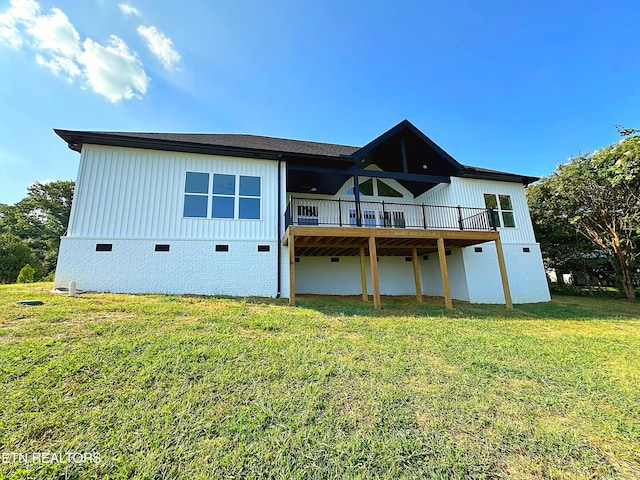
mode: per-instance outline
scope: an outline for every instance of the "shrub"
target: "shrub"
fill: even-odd
[[[55,279],[55,271],[52,271],[42,278],[42,281],[47,282],[53,282]]]
[[[9,283],[14,282],[21,270],[21,268],[27,264],[39,266],[39,262],[35,256],[31,248],[23,241],[18,237],[9,233],[0,234],[0,283]]]
[[[559,283],[550,283],[549,287],[551,294],[557,294],[583,297],[590,296],[604,298],[624,298],[624,294],[622,293],[621,289],[593,286],[590,291],[588,287]]]
[[[27,264],[21,269],[16,281],[18,283],[32,283],[34,279],[34,275],[35,271],[29,264]]]

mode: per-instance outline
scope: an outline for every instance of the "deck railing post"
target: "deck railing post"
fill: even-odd
[[[386,202],[382,201],[382,225],[383,227],[387,227],[386,214],[385,207],[385,203]]]
[[[353,174],[354,182],[354,198],[355,202],[356,224],[360,228],[362,225],[362,220],[360,200],[359,179],[358,174]]]
[[[460,230],[464,230],[464,225],[462,215],[461,207],[458,204],[457,208],[458,214],[458,220],[459,228]]]
[[[341,199],[338,199],[338,206],[339,222],[339,226],[342,227],[342,212],[341,203]]]
[[[292,219],[291,216],[291,204],[293,200],[291,199],[289,202],[285,211],[285,231],[291,224]]]
[[[421,204],[422,208],[423,218],[423,227],[426,231],[427,227],[427,221],[426,210],[426,206],[423,204]]]

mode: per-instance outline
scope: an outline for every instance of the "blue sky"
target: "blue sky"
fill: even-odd
[[[362,146],[406,117],[461,163],[531,175],[546,175],[571,156],[618,141],[614,125],[640,128],[640,6],[633,1],[504,1],[492,0],[364,2],[359,0],[311,2],[285,0],[218,2],[208,0],[160,1],[140,0],[0,0],[0,203],[14,203],[25,196],[27,186],[35,181],[76,179],[79,156],[54,134],[52,128],[90,130],[246,133]]]

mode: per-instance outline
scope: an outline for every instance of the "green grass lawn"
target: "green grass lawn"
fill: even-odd
[[[428,299],[421,305],[413,299],[384,298],[382,312],[358,300],[301,296],[295,309],[281,300],[229,299],[152,295],[147,296],[87,294],[74,298],[47,293],[52,284],[0,286],[0,455],[0,478],[304,478],[490,478],[640,478],[640,305],[611,299],[557,297],[550,304],[519,305],[511,312],[500,306],[478,306],[455,301],[453,312],[442,309],[442,299]],[[99,454],[100,462],[57,463],[7,458],[6,453],[73,452]],[[43,306],[17,306],[17,299],[44,300]]]

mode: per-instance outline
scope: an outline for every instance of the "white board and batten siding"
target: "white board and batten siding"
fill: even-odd
[[[132,293],[179,293],[275,296],[277,292],[277,252],[280,247],[278,227],[278,161],[273,161],[127,148],[85,145],[82,151],[76,190],[67,235],[62,238],[55,283],[55,287],[66,287],[70,281],[76,281],[79,289]],[[260,220],[236,219],[188,218],[183,216],[185,192],[186,172],[255,176],[261,179]],[[108,252],[95,251],[98,243],[112,244],[112,250]],[[169,244],[169,252],[154,251],[156,244]],[[228,245],[228,252],[216,251],[216,245]],[[282,164],[282,185],[286,184],[286,169]],[[284,191],[281,207],[284,209]]]
[[[416,199],[417,203],[436,205],[444,205],[485,208],[484,194],[509,195],[511,199],[516,227],[512,228],[503,227],[499,229],[503,243],[512,243],[523,244],[536,243],[523,185],[518,183],[451,177],[451,184],[441,184],[430,190]]]
[[[83,208],[73,208],[67,233],[68,237],[155,238],[209,239],[220,238],[231,240],[276,240],[278,236],[277,227],[277,161],[258,160],[139,149],[85,145],[83,149],[74,204]],[[184,218],[183,213],[186,172],[196,172],[256,176],[261,177],[261,220],[228,220],[204,218]]]
[[[415,199],[420,203],[485,208],[484,194],[509,195],[512,203],[515,227],[499,227],[512,298],[515,303],[528,303],[549,301],[550,297],[539,245],[536,241],[528,208],[524,187],[518,183],[451,177],[451,184],[441,184]],[[464,276],[457,275],[457,279],[454,283],[452,272],[458,258],[446,257],[452,261],[449,271],[453,297],[475,303],[503,303],[504,299],[498,266],[495,242],[489,242],[473,247],[462,248],[460,258],[464,264]],[[443,291],[437,272],[436,263],[422,266],[428,295]]]

